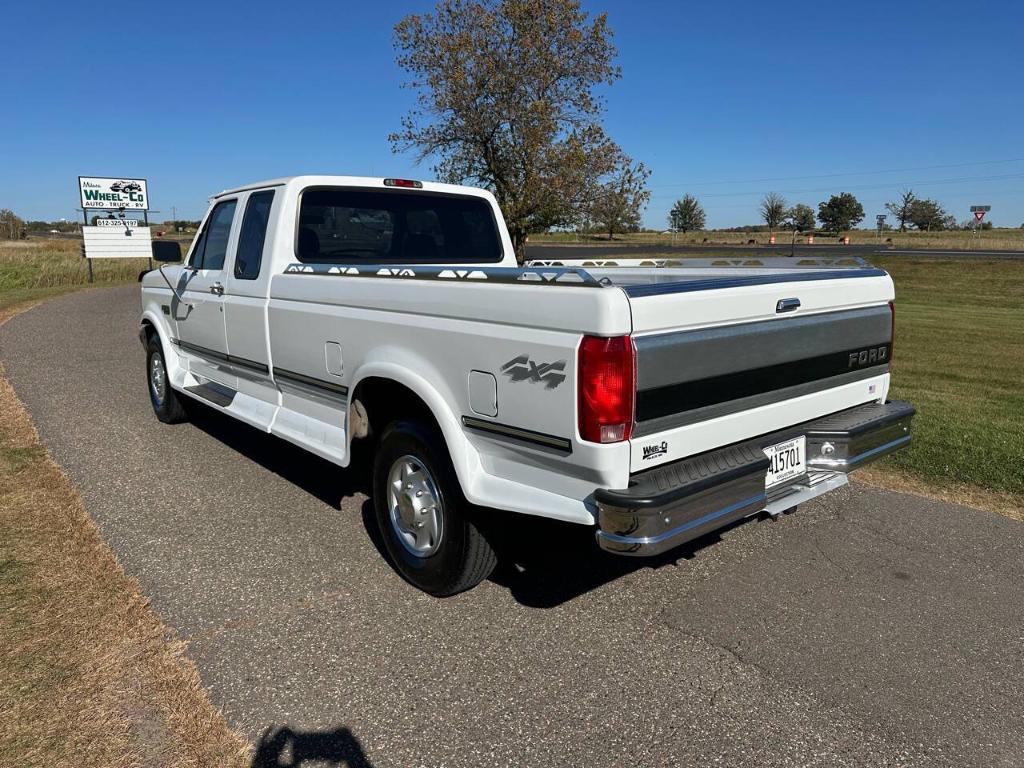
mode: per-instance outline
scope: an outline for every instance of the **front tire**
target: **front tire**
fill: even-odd
[[[413,421],[398,421],[386,428],[381,438],[374,462],[373,481],[373,501],[380,533],[393,565],[402,577],[416,587],[434,596],[448,596],[474,587],[490,575],[497,561],[494,551],[472,520],[472,507],[464,499],[442,436],[436,428]]]
[[[154,333],[149,336],[147,344],[147,387],[154,413],[161,422],[171,424],[186,421],[187,415],[177,394],[170,385],[169,375],[161,344],[158,336]]]

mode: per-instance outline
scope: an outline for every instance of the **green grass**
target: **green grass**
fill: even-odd
[[[1024,228],[1001,228],[980,231],[976,234],[969,231],[923,232],[910,231],[904,232],[887,231],[880,241],[874,231],[858,230],[849,233],[852,245],[878,245],[890,238],[894,248],[970,249],[975,250],[1024,250]],[[613,243],[651,246],[717,244],[745,244],[752,239],[760,245],[767,244],[768,232],[744,233],[709,230],[705,231],[675,234],[658,232],[623,234],[616,235]],[[607,234],[580,235],[570,232],[552,232],[530,235],[531,244],[553,244],[608,245]],[[815,244],[836,245],[837,237],[815,234]],[[776,232],[777,243],[789,244],[791,236],[790,232]],[[797,243],[803,243],[803,238],[798,236]]]
[[[943,485],[965,483],[989,490],[1024,496],[1024,263],[1000,261],[969,262],[895,256],[872,260],[890,272],[896,284],[896,336],[891,397],[909,400],[918,407],[912,448],[887,459],[885,465]]]

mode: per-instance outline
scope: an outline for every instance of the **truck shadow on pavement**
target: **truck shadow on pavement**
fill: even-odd
[[[748,521],[742,520],[657,557],[634,558],[608,554],[597,546],[592,528],[547,519],[486,509],[477,520],[497,551],[499,564],[490,580],[506,589],[522,605],[539,608],[555,607],[637,570],[668,566],[692,557],[700,550],[719,541],[720,535]],[[336,510],[341,510],[342,499],[359,494],[370,496],[370,473],[366,467],[343,469],[277,437],[263,432],[197,403],[188,402],[190,424],[199,429]],[[371,497],[361,507],[363,523],[371,542],[386,561],[390,560],[378,531]]]
[[[702,549],[718,543],[722,534],[757,518],[740,520],[659,556],[648,558],[632,558],[610,554],[600,549],[596,543],[593,528],[548,519],[486,509],[483,513],[487,518],[478,521],[498,555],[498,565],[489,580],[508,591],[520,605],[540,609],[554,608],[635,571],[676,565],[681,560],[688,560]],[[381,557],[390,563],[390,558],[378,531],[372,499],[367,499],[362,506],[363,523],[368,535]]]
[[[252,768],[298,768],[305,765],[326,766],[330,768],[372,768],[372,764],[367,757],[358,739],[346,727],[317,731],[300,731],[284,726],[268,728],[260,738],[253,755]]]
[[[280,438],[261,431],[198,403],[190,401],[186,403],[190,424],[197,428],[335,509],[340,511],[342,499],[361,493],[369,494],[369,474],[346,470]]]
[[[499,565],[491,580],[508,589],[518,603],[537,608],[553,608],[636,571],[674,566],[681,560],[688,560],[703,548],[716,544],[722,534],[746,522],[740,521],[658,556],[639,558],[610,554],[600,549],[596,542],[593,528],[519,515],[516,519],[496,520],[499,529],[491,539],[498,543]]]

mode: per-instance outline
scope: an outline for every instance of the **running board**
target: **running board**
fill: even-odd
[[[213,382],[206,382],[208,383],[189,386],[185,387],[183,391],[224,408],[229,407],[232,403],[237,392],[229,387]]]

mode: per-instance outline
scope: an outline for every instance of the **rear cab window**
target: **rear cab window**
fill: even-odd
[[[487,199],[475,196],[417,192],[345,188],[309,188],[302,193],[295,253],[300,261],[326,263],[374,262],[381,263],[421,263],[500,262],[503,256],[501,241],[491,205]]]
[[[254,192],[249,196],[242,221],[234,265],[234,278],[253,281],[259,277],[264,247],[271,209],[275,194],[273,190]]]

